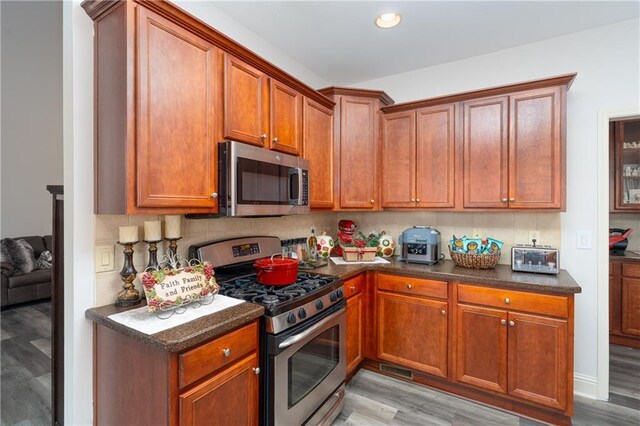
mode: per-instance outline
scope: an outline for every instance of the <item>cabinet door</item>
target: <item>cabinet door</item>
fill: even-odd
[[[347,350],[346,348],[347,376],[359,365],[363,358],[363,305],[364,307],[363,293],[360,293],[347,300],[346,315],[346,330]]]
[[[271,138],[270,145],[270,149],[296,155],[300,153],[302,134],[302,112],[303,96],[293,89],[271,78],[270,91],[270,132]]]
[[[562,126],[561,88],[553,87],[518,93],[510,96],[509,175],[509,208],[546,208],[559,209],[562,205],[564,186]]]
[[[268,77],[260,71],[229,54],[225,54],[224,97],[224,123],[223,130],[224,138],[248,143],[259,146],[264,146],[268,136],[269,108],[269,96]]]
[[[415,111],[383,115],[382,120],[382,168],[381,172],[382,180],[382,207],[415,207],[416,151],[416,115]]]
[[[216,145],[214,127],[215,74],[216,48],[206,41],[154,13],[143,8],[138,8],[137,69],[137,141],[135,146],[136,166],[136,203],[138,207],[168,207],[182,209],[195,208],[209,208],[214,212],[218,203],[210,195],[216,191],[217,183]]]
[[[382,292],[378,292],[377,296],[378,304],[378,355],[379,359],[438,376],[447,378],[447,302]]]
[[[507,312],[503,310],[492,309],[458,304],[456,322],[456,341],[457,341],[455,378],[459,382],[502,393],[507,393]]]
[[[622,278],[622,285],[621,312],[622,319],[621,328],[622,333],[636,336],[640,336],[640,279],[636,279]]]
[[[258,367],[257,355],[253,354],[179,396],[180,425],[201,425],[214,423],[224,425],[233,425],[242,426],[258,424],[258,376],[253,369]]]
[[[528,314],[509,312],[508,353],[508,378],[509,394],[534,402],[555,408],[565,409],[567,405],[567,378],[568,324],[567,320],[558,319]]]
[[[378,185],[377,180],[378,137],[377,100],[372,99],[342,96],[340,102],[341,110],[340,119],[341,134],[340,139],[340,207],[346,209],[375,209],[378,197],[377,193]]]
[[[416,167],[416,202],[419,207],[454,207],[454,167],[455,145],[455,105],[450,103],[445,105],[423,108],[417,111]]]
[[[508,208],[508,97],[498,97],[494,98],[463,102],[464,125],[463,136],[463,196],[465,208]]]
[[[303,109],[303,158],[309,161],[310,166],[309,173],[309,186],[310,208],[332,209],[334,205],[334,132],[333,111],[328,109],[305,97]]]

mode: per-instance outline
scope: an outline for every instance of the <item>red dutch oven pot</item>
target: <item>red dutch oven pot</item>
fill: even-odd
[[[283,256],[280,254],[275,254],[268,258],[258,259],[253,265],[257,273],[257,281],[261,284],[265,285],[280,286],[292,284],[296,281],[297,277],[299,261],[295,259],[286,258],[274,259],[274,256]]]

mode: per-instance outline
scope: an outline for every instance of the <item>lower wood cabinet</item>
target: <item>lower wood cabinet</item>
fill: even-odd
[[[610,293],[609,297],[610,313],[610,342],[616,344],[632,347],[640,348],[640,262],[627,261],[623,262],[613,260],[610,264]]]
[[[347,296],[346,317],[347,348],[346,352],[347,370],[347,377],[355,370],[364,358],[364,331],[365,309],[365,296],[364,292],[366,283],[366,274],[364,273],[353,278],[346,280],[344,284],[345,292]]]

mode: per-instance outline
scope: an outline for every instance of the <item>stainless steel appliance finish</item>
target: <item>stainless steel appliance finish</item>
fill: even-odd
[[[433,228],[424,226],[414,226],[407,229],[400,235],[399,242],[402,246],[401,254],[399,260],[411,263],[434,264],[445,258],[441,251],[441,237],[440,232]]]
[[[308,194],[309,180],[308,172],[309,168],[308,160],[234,141],[225,141],[219,145],[219,215],[234,216],[261,216],[307,214],[310,210]]]
[[[558,274],[560,269],[559,262],[559,250],[548,245],[514,245],[512,248],[512,270],[522,272],[527,272],[547,274]]]
[[[274,254],[281,253],[281,242],[279,238],[267,236],[252,236],[252,237],[228,239],[229,240],[210,241],[192,245],[189,250],[189,259],[197,259],[201,261],[205,260],[211,262],[215,268],[225,267],[243,262],[249,262],[260,258],[269,257]]]
[[[345,401],[345,386],[343,383],[325,402],[316,412],[304,425],[309,426],[315,425],[320,426],[330,426],[340,413],[344,407]]]

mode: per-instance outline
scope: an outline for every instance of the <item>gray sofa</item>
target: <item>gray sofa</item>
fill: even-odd
[[[51,297],[52,273],[52,269],[36,269],[29,273],[23,274],[16,270],[10,262],[0,262],[1,280],[1,288],[0,299],[2,308],[15,304],[37,300]],[[44,250],[52,251],[53,246],[51,234],[45,236],[32,236],[18,237],[13,239],[23,239],[29,243],[33,249],[36,260]]]

